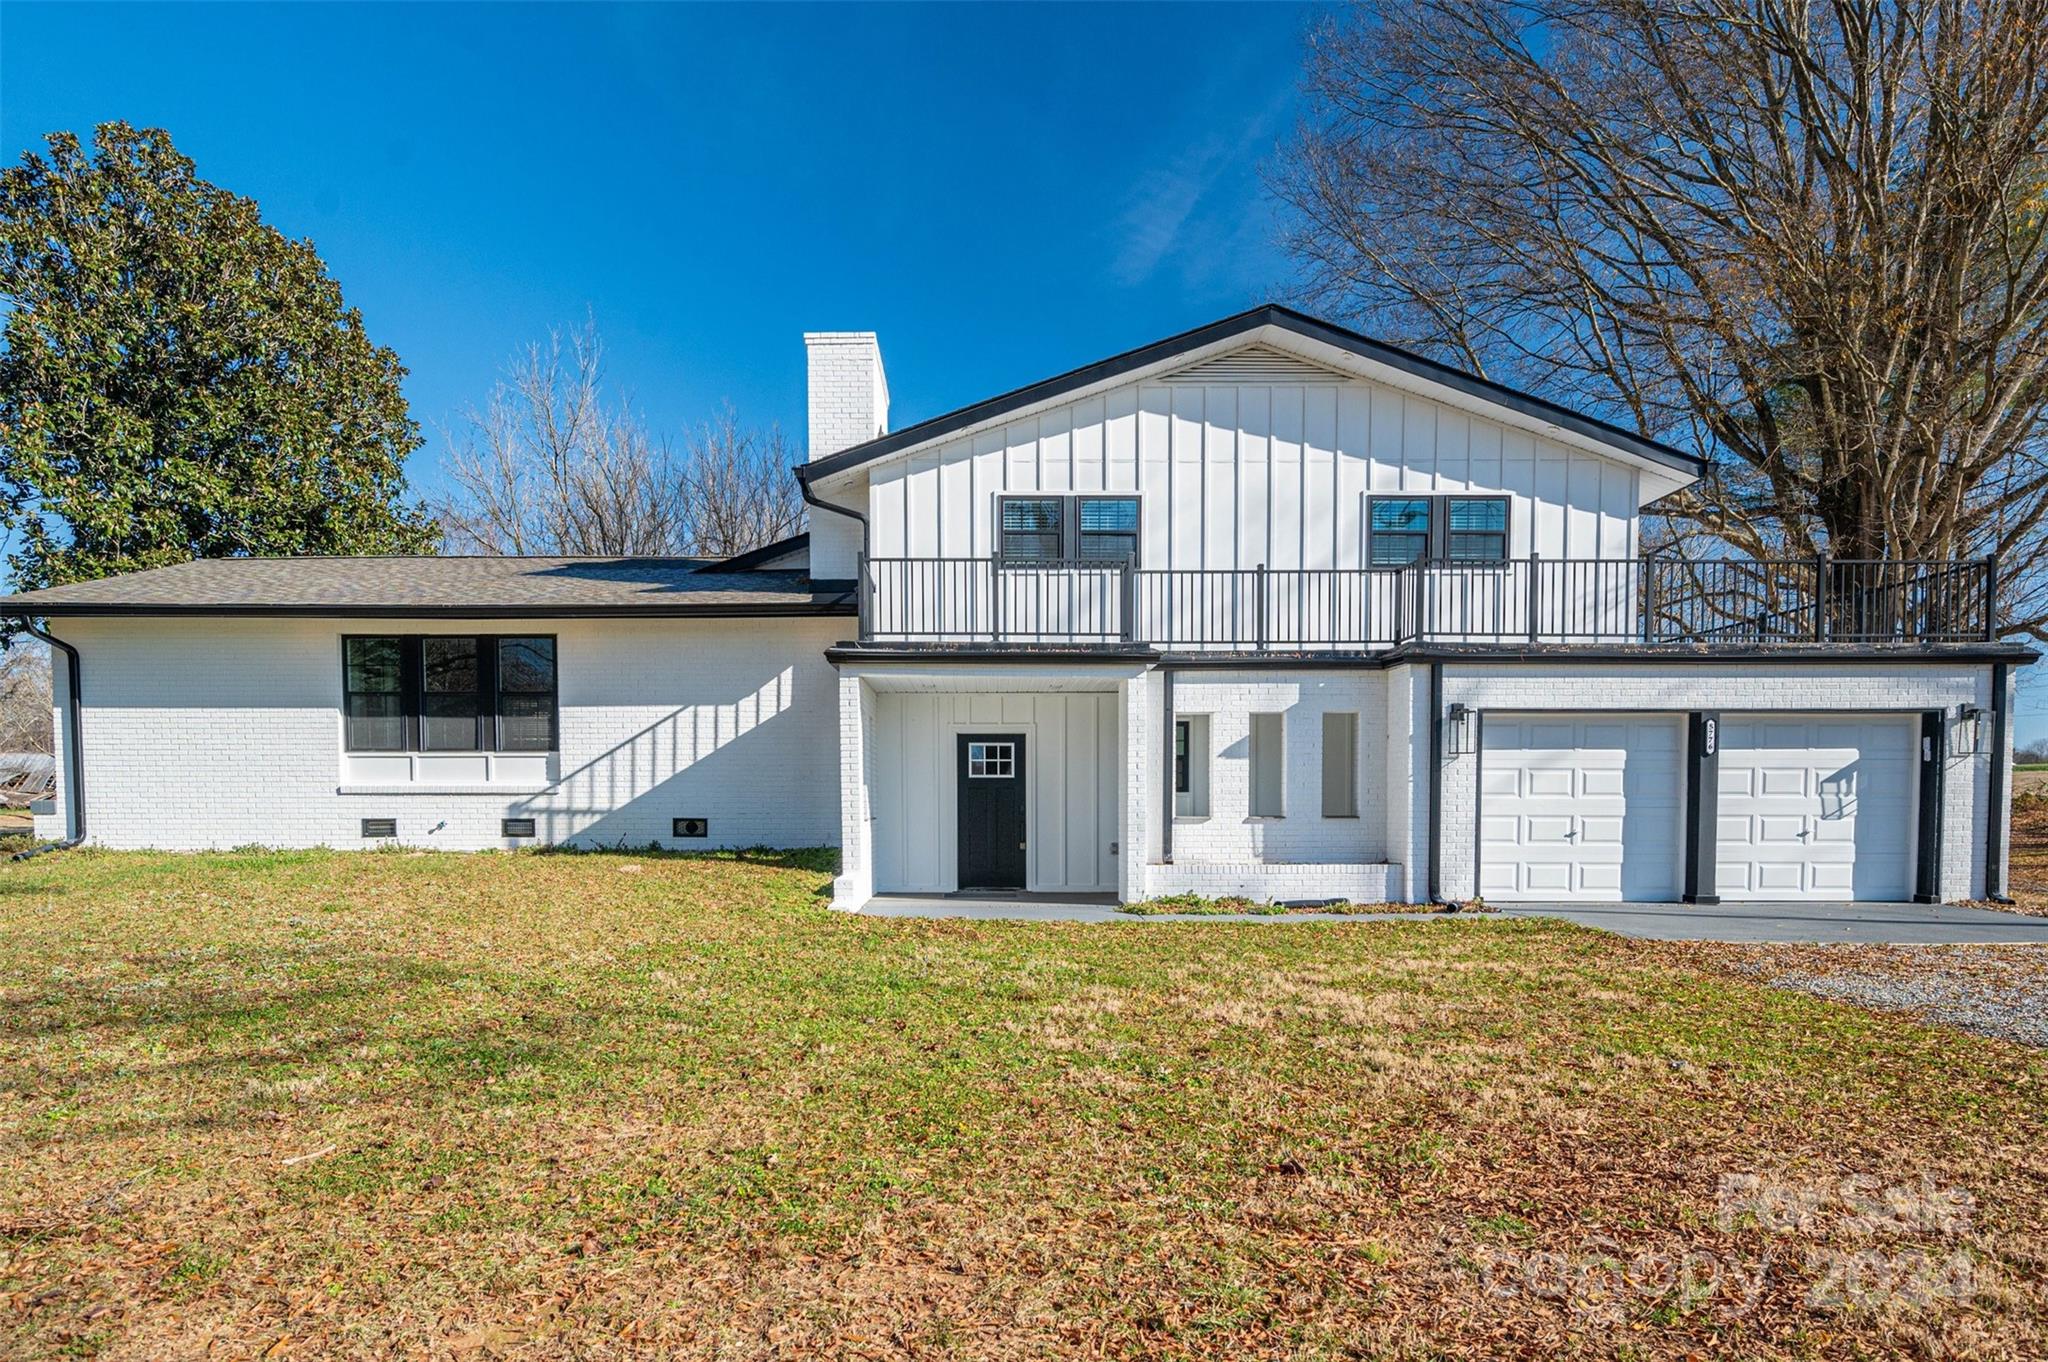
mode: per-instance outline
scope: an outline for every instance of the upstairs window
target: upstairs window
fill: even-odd
[[[1004,498],[1001,503],[1002,553],[1008,559],[1039,561],[1057,560],[1063,556],[1066,521],[1066,501],[1062,497],[1044,498]]]
[[[554,638],[542,636],[396,635],[344,638],[344,733],[346,749],[358,752],[548,752],[558,743],[558,706]]]
[[[1373,496],[1368,503],[1369,563],[1375,567],[1398,567],[1425,560],[1470,563],[1504,562],[1508,554],[1509,506],[1506,497],[1452,495],[1448,496]]]
[[[1134,496],[1006,496],[1000,499],[1001,551],[1005,559],[1022,562],[1077,561],[1118,563],[1137,560],[1139,537],[1139,500]]]

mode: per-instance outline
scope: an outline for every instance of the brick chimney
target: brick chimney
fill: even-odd
[[[808,460],[815,461],[887,433],[889,395],[877,338],[874,332],[805,332],[808,360]]]

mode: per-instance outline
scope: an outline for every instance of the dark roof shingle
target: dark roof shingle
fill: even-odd
[[[576,615],[807,614],[852,613],[852,595],[843,587],[814,585],[801,571],[723,570],[700,559],[535,557],[302,557],[208,559],[1,597],[0,615],[154,614]]]

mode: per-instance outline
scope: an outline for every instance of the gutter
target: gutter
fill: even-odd
[[[82,746],[82,688],[80,655],[75,647],[54,636],[27,617],[19,617],[18,621],[26,632],[65,654],[67,662],[67,691],[65,748],[69,773],[65,789],[65,805],[72,832],[69,837],[15,854],[11,859],[20,861],[53,851],[68,850],[83,843],[86,835],[86,809],[84,795],[84,766]]]

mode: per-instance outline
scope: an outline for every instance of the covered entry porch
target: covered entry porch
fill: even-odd
[[[877,894],[943,895],[963,892],[1115,899],[1123,895],[1131,841],[1132,691],[1146,675],[1145,659],[1110,656],[1102,659],[840,662],[842,873],[835,884],[834,907],[857,909]]]

